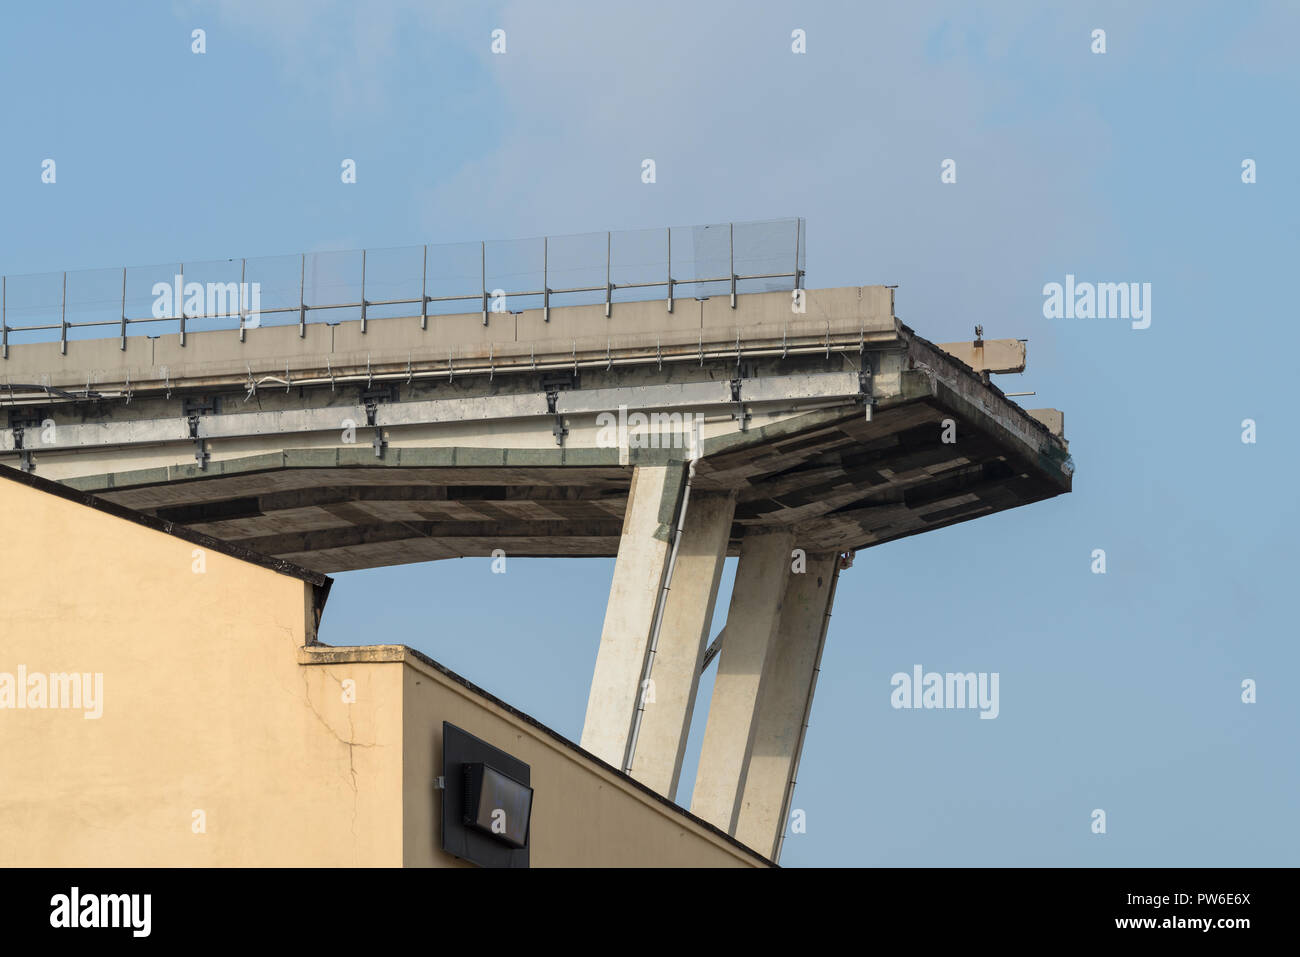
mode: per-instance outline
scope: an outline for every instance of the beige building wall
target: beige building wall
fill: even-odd
[[[327,586],[225,552],[217,542],[202,544],[51,492],[50,485],[3,470],[0,482],[0,866],[455,866],[462,863],[440,851],[441,722],[449,721],[529,763],[536,792],[530,840],[532,866],[763,866],[763,859],[526,717],[403,646],[336,648],[313,645],[316,615]],[[103,675],[99,700],[74,708],[14,707],[20,666],[28,674]]]
[[[382,665],[351,669],[363,707],[348,707],[330,670],[299,668],[296,650],[308,639],[312,584],[13,481],[0,480],[0,673],[102,673],[102,716],[87,719],[84,710],[0,708],[0,863],[7,865],[373,865],[400,859],[401,674]]]
[[[530,860],[533,867],[637,866],[642,867],[710,867],[761,866],[767,863],[726,836],[580,749],[504,706],[490,701],[403,648],[406,661],[404,863],[409,866],[428,866],[448,862],[439,845],[440,800],[429,783],[442,772],[442,721],[447,720],[530,765],[534,801],[530,832]]]

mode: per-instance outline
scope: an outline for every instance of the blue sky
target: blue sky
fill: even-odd
[[[1297,649],[1294,365],[1299,337],[1292,288],[1299,251],[1297,185],[1300,4],[1041,4],[685,3],[680,4],[233,2],[26,5],[6,7],[0,46],[0,270],[3,274],[798,216],[808,218],[808,287],[897,283],[897,315],[934,342],[984,335],[1029,339],[1028,372],[999,380],[1007,391],[1038,391],[1027,405],[1062,408],[1077,472],[1072,495],[866,551],[841,579],[794,805],[807,813],[807,831],[786,840],[785,865],[1299,865]],[[502,577],[483,558],[337,575],[322,635],[333,644],[404,641],[575,739],[579,737],[613,562],[513,560]],[[919,663],[928,670],[1000,672],[1001,715],[891,709],[889,676]],[[1044,318],[1042,287],[1071,273],[1081,280],[1152,283],[1152,324]],[[680,800],[689,797],[713,672],[703,685]],[[339,182],[342,159],[357,160],[357,184]],[[1258,681],[1258,703],[1241,703],[1242,679]],[[192,29],[207,30],[207,53],[190,53]],[[1091,833],[1091,809],[1107,811],[1107,834]],[[57,184],[40,183],[43,159],[57,160]],[[791,54],[790,32],[806,30],[807,54]],[[1090,573],[1094,548],[1106,549],[1107,574]],[[495,28],[506,30],[507,54],[489,52]],[[957,183],[939,182],[945,158],[957,161]],[[1240,441],[1244,418],[1257,420],[1258,442]],[[645,157],[656,159],[657,183],[640,182]],[[1106,30],[1107,53],[1089,52],[1095,28]],[[1257,183],[1241,183],[1244,158],[1257,161]]]

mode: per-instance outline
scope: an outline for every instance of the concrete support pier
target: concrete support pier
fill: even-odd
[[[787,529],[748,535],[743,540],[730,604],[692,802],[691,812],[734,835],[756,729],[756,716],[766,659],[777,635],[791,564],[793,536]]]
[[[681,539],[662,616],[660,631],[651,667],[649,687],[632,758],[631,775],[672,800],[676,795],[704,654],[708,641],[735,508],[734,493],[690,492]]]
[[[757,713],[754,742],[744,785],[734,837],[775,861],[786,822],[832,605],[839,572],[839,554],[808,556],[805,572],[789,575],[776,642],[767,657]]]
[[[664,578],[685,469],[681,462],[662,466],[639,466],[634,470],[580,745],[606,762],[622,770],[636,709],[656,608]]]

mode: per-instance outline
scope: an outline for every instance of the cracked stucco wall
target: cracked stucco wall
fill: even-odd
[[[402,859],[402,687],[400,666],[362,662],[304,669],[296,659],[309,634],[310,584],[11,481],[0,484],[0,755],[0,865],[72,866],[399,865]],[[18,707],[3,695],[6,673],[16,682],[21,666],[27,674],[78,673],[102,676],[102,716],[87,719],[85,708]]]

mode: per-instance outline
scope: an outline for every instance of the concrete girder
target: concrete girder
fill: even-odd
[[[545,392],[422,400],[379,404],[374,411],[374,425],[367,425],[367,410],[359,405],[332,405],[327,407],[207,414],[197,418],[193,434],[185,417],[137,418],[57,425],[54,441],[38,446],[45,453],[94,448],[275,436],[283,439],[296,434],[333,433],[402,427],[549,417],[555,415],[590,416],[619,410],[708,409],[732,406],[735,402],[729,380],[640,386],[620,389],[576,389],[558,393],[552,413]],[[861,393],[858,376],[850,371],[739,379],[739,394],[745,404],[840,399],[852,399]],[[12,430],[5,430],[6,449],[13,447]]]

